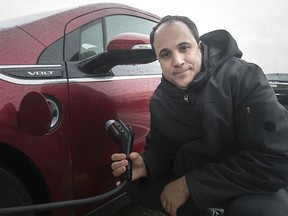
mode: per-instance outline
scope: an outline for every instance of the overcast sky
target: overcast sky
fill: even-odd
[[[226,29],[232,34],[244,54],[243,59],[256,63],[261,66],[265,73],[272,72],[288,72],[288,0],[205,0],[177,0],[175,1],[151,0],[54,0],[40,1],[42,0],[2,0],[0,11],[0,21],[31,14],[77,6],[101,2],[109,2],[120,3],[132,6],[162,16],[169,14],[172,15],[183,15],[187,16],[197,24],[200,34],[203,34],[210,31],[218,29]]]

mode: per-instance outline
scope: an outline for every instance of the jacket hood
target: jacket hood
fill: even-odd
[[[213,68],[218,66],[225,62],[228,59],[232,57],[236,57],[240,58],[242,57],[242,53],[240,49],[238,47],[237,43],[230,33],[225,30],[217,30],[210,32],[201,36],[200,40],[204,45],[204,51],[208,52],[206,57],[204,54],[204,60],[208,64],[209,68]],[[205,46],[206,44],[206,48],[205,50]]]

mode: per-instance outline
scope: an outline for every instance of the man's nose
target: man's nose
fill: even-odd
[[[183,65],[185,61],[184,60],[183,55],[180,53],[174,53],[173,56],[173,65],[175,66],[179,66]]]

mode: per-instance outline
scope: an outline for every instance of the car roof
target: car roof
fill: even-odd
[[[18,26],[24,25],[24,24],[32,22],[46,17],[51,16],[55,14],[59,13],[63,11],[65,11],[69,8],[64,8],[66,9],[50,11],[38,13],[32,14],[27,15],[14,18],[12,18],[5,20],[0,21],[0,29],[4,29],[13,27]]]
[[[155,17],[155,22],[158,18],[158,17],[150,13],[126,5],[114,3],[98,3],[96,4],[91,4],[73,8],[65,11],[59,12],[51,16],[43,18],[39,20],[26,24],[22,25],[20,28],[32,35],[44,45],[51,44],[51,42],[63,36],[64,32],[68,33],[72,31],[78,27],[77,24],[71,25],[68,29],[67,24],[80,16],[87,15],[85,19],[89,19],[88,15],[96,11],[101,12],[105,10],[110,12],[110,13],[114,13],[117,11],[122,14],[124,10],[130,13],[137,12],[147,16],[147,18]],[[109,13],[102,15],[109,15]],[[47,26],[44,29],[43,26]]]
[[[148,12],[126,5],[115,3],[97,3],[95,4],[90,4],[72,8],[62,11],[56,11],[51,14],[44,13],[33,16],[31,16],[29,20],[38,19],[21,25],[18,25],[0,30],[0,45],[1,49],[0,53],[3,57],[1,63],[5,63],[14,64],[21,59],[21,63],[31,64],[39,54],[42,51],[51,44],[70,32],[83,25],[83,23],[95,20],[95,11],[99,17],[107,16],[111,14],[129,14],[143,17],[155,21],[159,21],[159,17]],[[29,53],[30,57],[26,56],[16,56],[22,54],[24,50]],[[15,57],[15,62],[11,60],[14,55]]]

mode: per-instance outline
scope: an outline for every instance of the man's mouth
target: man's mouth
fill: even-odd
[[[184,73],[190,69],[180,69],[182,70],[177,70],[173,71],[173,75],[176,75]]]

